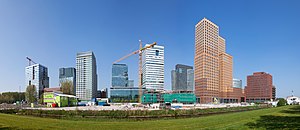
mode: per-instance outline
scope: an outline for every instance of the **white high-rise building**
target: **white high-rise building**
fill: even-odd
[[[149,90],[155,90],[162,91],[164,88],[164,47],[162,46],[155,45],[154,47],[144,50],[142,54],[142,87]],[[148,46],[149,46],[149,44],[145,45]]]
[[[36,87],[37,91],[37,98],[40,98],[43,92],[44,87],[45,88],[49,88],[49,82],[48,71],[47,67],[43,66],[39,64],[33,64],[35,65],[27,66],[25,69],[25,87],[29,86],[30,85],[34,85]]]
[[[77,53],[76,62],[76,95],[79,99],[84,100],[91,100],[91,99],[96,97],[97,95],[97,72],[96,59],[93,52],[89,51],[91,52],[83,52]]]

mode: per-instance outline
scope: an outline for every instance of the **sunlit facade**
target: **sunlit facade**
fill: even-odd
[[[26,87],[30,85],[34,85],[36,87],[37,91],[37,98],[40,98],[43,93],[44,88],[49,88],[49,81],[48,72],[48,68],[40,64],[33,64],[35,65],[27,66],[25,69],[25,85]]]
[[[93,52],[79,52],[81,53],[77,53],[76,62],[76,95],[79,99],[84,100],[91,100],[91,99],[96,97],[97,95],[97,71],[96,60],[95,56]]]
[[[219,97],[219,27],[215,24],[208,20],[209,19],[204,18],[200,22],[196,24],[195,29],[195,50],[194,63],[195,71],[194,69],[195,81],[195,94],[199,103],[209,103],[213,102],[213,100]]]
[[[245,88],[246,101],[249,102],[260,102],[274,100],[275,98],[275,93],[276,93],[274,85],[273,87],[273,82],[272,75],[269,74],[264,72],[256,72],[251,75],[247,76],[247,85]]]
[[[219,35],[219,27],[215,24],[208,20],[205,18],[195,25],[195,50],[194,65],[195,71],[194,69],[195,81],[195,93],[198,102],[203,103],[223,103],[240,102],[243,96],[242,92],[242,88],[236,88],[238,89],[233,88],[233,57],[226,53],[226,40]]]
[[[163,91],[164,89],[164,48],[163,46],[155,45],[154,47],[144,50],[142,54],[142,87],[148,90],[154,90]],[[149,46],[148,44],[145,46]]]

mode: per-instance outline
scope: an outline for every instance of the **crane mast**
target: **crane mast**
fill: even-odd
[[[139,94],[139,99],[138,97],[139,103],[142,103],[141,99],[142,97],[142,81],[143,83],[142,78],[143,78],[142,73],[142,51],[141,53],[142,47],[142,42],[143,41],[139,40],[140,45],[139,50],[140,50],[139,53],[139,68],[138,77],[139,79],[138,80]]]
[[[143,51],[149,48],[155,47],[153,46],[157,44],[158,43],[154,42],[151,44],[145,47],[142,47],[142,42],[143,41],[139,40],[140,46],[139,45],[139,50],[134,51],[131,53],[127,55],[126,55],[112,63],[115,64],[133,55],[138,54],[139,54],[139,65],[138,76],[139,74],[138,79],[139,95],[139,103],[143,102],[141,101],[142,91],[142,55]]]

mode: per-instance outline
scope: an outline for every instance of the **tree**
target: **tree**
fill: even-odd
[[[39,104],[44,104],[44,96],[45,95],[41,94],[38,101]]]
[[[26,99],[26,101],[30,102],[28,103],[33,103],[37,101],[37,91],[35,86],[34,85],[31,85],[27,86],[25,95]]]
[[[67,81],[62,82],[61,85],[61,89],[64,94],[67,94],[74,95],[74,90],[73,83],[72,82],[67,80]]]
[[[25,93],[23,92],[18,93],[20,92],[5,92],[1,94],[0,95],[0,104],[3,103],[10,103],[8,104],[12,103],[16,103],[14,102],[19,101],[25,100]]]
[[[287,102],[284,98],[279,98],[279,100],[277,104],[277,106],[284,106],[288,103]]]

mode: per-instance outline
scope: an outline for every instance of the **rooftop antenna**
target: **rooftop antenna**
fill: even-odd
[[[293,89],[292,92],[292,98],[294,96],[293,93]]]

